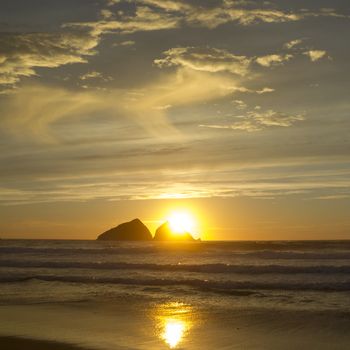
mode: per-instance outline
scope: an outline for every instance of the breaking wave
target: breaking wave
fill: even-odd
[[[147,245],[129,246],[118,246],[95,248],[83,248],[37,247],[8,247],[6,246],[0,247],[0,255],[8,254],[47,255],[90,255],[94,256],[99,255],[103,256],[116,255],[146,255],[153,254],[158,255],[168,251],[170,252],[187,253],[200,256],[203,254],[207,256],[220,254],[222,256],[242,259],[246,258],[267,259],[274,260],[278,259],[283,260],[338,260],[350,260],[350,250],[332,250],[334,251],[322,250],[301,251],[293,250],[257,250],[253,251],[230,249],[217,250],[215,249],[207,249],[208,245],[202,245],[197,243],[180,246],[164,245]]]
[[[213,264],[165,264],[143,263],[113,262],[89,262],[67,261],[38,261],[0,260],[0,267],[27,268],[73,269],[111,270],[136,270],[159,271],[166,271],[175,272],[179,271],[188,272],[208,273],[259,274],[333,274],[337,273],[342,274],[350,274],[350,265],[344,265],[340,266],[330,265],[299,266],[285,265],[237,265],[217,263]]]
[[[74,276],[35,275],[27,277],[0,277],[0,283],[13,283],[26,282],[34,280],[49,282],[60,282],[86,284],[110,284],[123,285],[146,286],[183,286],[200,289],[204,291],[232,292],[236,290],[252,290],[256,291],[263,290],[304,291],[317,291],[321,292],[350,291],[350,281],[332,283],[324,282],[306,282],[298,283],[276,282],[231,281],[215,281],[196,279],[146,278],[130,278],[108,277],[82,276]]]

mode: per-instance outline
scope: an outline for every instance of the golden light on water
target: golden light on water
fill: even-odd
[[[192,307],[186,304],[175,302],[177,303],[168,303],[160,305],[156,308],[155,315],[154,315],[157,323],[156,327],[158,336],[170,349],[174,349],[178,347],[189,335],[189,331],[193,324],[193,311]]]
[[[170,348],[175,348],[180,342],[184,335],[185,329],[186,331],[186,326],[184,322],[179,320],[168,320],[166,322],[164,331],[163,336],[164,341],[168,344]]]

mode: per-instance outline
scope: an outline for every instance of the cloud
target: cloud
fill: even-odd
[[[201,127],[213,129],[222,129],[239,130],[251,132],[256,131],[258,131],[262,129],[261,127],[257,125],[253,122],[249,120],[244,120],[242,121],[230,124],[223,124],[225,125],[219,124],[200,124],[199,127]]]
[[[100,13],[102,17],[102,18],[107,19],[112,18],[113,16],[113,12],[108,9],[102,9]]]
[[[245,9],[227,8],[227,13],[230,21],[236,21],[243,25],[250,25],[255,24],[260,22],[271,23],[280,23],[293,21],[297,21],[303,19],[302,15],[295,13],[290,13],[272,9]],[[220,15],[224,14],[224,8]]]
[[[64,65],[76,63],[87,63],[88,57],[97,54],[96,48],[100,42],[102,35],[111,32],[131,33],[137,31],[155,30],[169,28],[173,28],[177,26],[177,20],[170,15],[166,16],[156,12],[147,7],[138,7],[134,16],[122,16],[122,20],[111,20],[112,14],[111,10],[102,10],[102,15],[104,20],[95,22],[67,23],[62,25],[61,31],[52,33],[0,33],[0,85],[13,85],[20,81],[21,78],[33,76],[37,75],[37,68],[56,68]],[[133,45],[134,41],[122,41],[121,46]]]
[[[288,54],[276,53],[258,57],[249,57],[240,55],[236,55],[226,50],[209,47],[176,47],[163,52],[163,58],[155,59],[154,64],[160,68],[176,66],[187,68],[194,70],[213,73],[228,72],[243,77],[251,72],[251,63],[255,62],[260,65],[267,68],[282,64],[291,60],[295,56]],[[319,50],[311,50],[304,53],[309,56],[312,62],[322,58],[327,52]],[[255,92],[259,94],[269,93],[275,91],[273,88],[265,87],[260,90],[252,91],[254,90],[236,86],[234,90],[240,89],[241,92]]]
[[[168,12],[174,12],[172,11],[179,12],[184,12],[191,11],[194,7],[187,3],[182,1],[166,0],[138,0],[137,2],[148,5],[154,6],[164,10]]]
[[[266,2],[263,7],[255,8],[252,7],[252,2],[246,1],[228,0],[218,1],[215,6],[195,5],[185,1],[163,0],[136,0],[136,2],[144,5],[151,6],[168,14],[171,13],[177,16],[181,16],[181,21],[188,25],[197,26],[202,26],[210,28],[215,28],[223,24],[231,22],[236,22],[244,26],[260,23],[279,23],[299,21],[309,17],[329,16],[330,17],[347,17],[337,13],[334,9],[322,9],[319,11],[309,11],[305,10],[295,11],[285,11],[276,9]]]
[[[287,127],[292,126],[295,122],[299,121],[303,121],[305,119],[303,115],[302,114],[294,115],[289,114],[280,112],[277,112],[270,109],[265,112],[258,112],[254,111],[249,113],[248,116],[256,122],[262,126],[274,126]]]
[[[204,4],[196,5],[187,1],[165,0],[127,0],[123,1],[111,0],[106,4],[117,8],[112,12],[110,9],[102,9],[101,14],[103,20],[94,22],[76,22],[69,25],[82,28],[89,28],[97,35],[114,32],[123,33],[132,33],[140,31],[167,30],[187,26],[198,26],[210,28],[215,28],[225,23],[234,22],[245,26],[260,23],[280,23],[298,21],[310,17],[326,16],[335,17],[344,17],[331,9],[318,11],[314,12],[305,10],[295,11],[284,11],[269,7],[267,2],[263,8],[253,8],[250,2],[224,0],[208,7]],[[125,14],[125,2],[135,5],[135,10]]]
[[[284,47],[285,48],[289,50],[299,45],[303,42],[303,39],[294,39],[296,40],[292,40],[288,42],[283,45]]]
[[[29,77],[37,74],[36,68],[54,68],[69,64],[78,63],[87,63],[87,57],[96,54],[94,48],[98,45],[99,39],[86,32],[63,32],[61,33],[30,33],[16,34],[4,33],[0,34],[0,84],[4,84],[11,85],[16,83],[23,77]]]
[[[104,9],[100,12],[104,20],[93,22],[85,22],[69,23],[63,24],[60,31],[51,33],[0,33],[0,85],[13,85],[20,81],[21,78],[33,76],[37,75],[37,68],[56,68],[64,65],[78,63],[87,63],[88,57],[97,54],[96,48],[100,42],[102,35],[112,32],[127,33],[131,33],[137,31],[143,31],[173,28],[178,27],[178,19],[171,15],[156,12],[147,7],[137,7],[135,14],[131,16],[119,15],[120,20],[113,20],[114,14],[108,9]],[[123,41],[122,45],[132,45],[134,41]]]
[[[166,105],[158,106],[154,107],[154,109],[159,110],[167,110],[171,108],[172,106],[173,105],[168,105],[170,104]]]
[[[259,131],[271,127],[289,127],[299,121],[305,120],[304,115],[300,114],[295,115],[279,112],[270,109],[264,112],[259,110],[255,110],[247,112],[245,116],[238,116],[237,118],[241,119],[239,121],[227,124],[201,124],[198,126],[202,127],[216,129],[224,129],[239,130],[251,132]]]
[[[256,92],[257,94],[261,94],[270,93],[275,91],[275,89],[267,87],[262,88],[261,90],[257,90]]]
[[[94,71],[90,71],[82,75],[78,78],[83,81],[90,80],[95,80],[107,82],[113,80],[113,78],[109,76],[105,76],[100,72]]]
[[[135,45],[136,43],[135,41],[131,40],[124,40],[126,41],[117,42],[112,44],[112,47],[131,47]]]
[[[247,108],[247,104],[244,101],[240,100],[234,100],[233,103],[234,103],[236,108],[240,110],[246,109]]]
[[[125,41],[124,41],[119,44],[121,46],[131,46],[135,45],[135,41],[129,40]]]
[[[276,65],[280,65],[290,60],[296,56],[289,54],[275,53],[267,55],[258,57],[255,58],[255,62],[262,66],[266,67],[270,67]],[[312,62],[314,62],[326,57],[327,53],[325,50],[310,50],[302,52],[302,54],[308,56]],[[282,46],[286,49],[289,50],[302,43],[304,41],[301,39],[297,39],[286,43]],[[266,92],[271,92],[269,91],[263,91]]]
[[[2,118],[0,122],[0,128],[20,138],[26,135],[38,142],[55,142],[56,136],[51,130],[51,126],[58,121],[62,120],[67,122],[84,118],[88,118],[94,115],[101,115],[118,120],[128,120],[144,129],[145,133],[159,137],[172,134],[176,135],[178,132],[167,117],[167,110],[171,107],[177,107],[196,104],[210,101],[230,95],[234,84],[230,78],[211,74],[210,73],[180,68],[174,73],[166,74],[157,80],[142,86],[138,90],[118,89],[110,89],[106,91],[93,90],[85,91],[69,91],[63,88],[38,85],[23,86],[9,96],[0,107]]]
[[[309,194],[309,198],[313,199],[317,196],[334,196],[338,194],[349,194],[349,170],[344,164],[331,162],[325,163],[315,159],[301,158],[291,160],[285,156],[278,159],[260,161],[261,154],[255,150],[256,158],[246,158],[247,153],[238,152],[234,162],[226,157],[231,156],[230,152],[221,152],[212,158],[212,151],[208,148],[189,159],[189,149],[173,144],[166,147],[158,144],[157,148],[149,140],[140,144],[140,149],[119,149],[113,154],[103,157],[97,153],[95,157],[91,157],[91,145],[87,145],[86,149],[67,147],[46,155],[37,151],[30,159],[30,164],[34,163],[35,167],[29,167],[28,154],[15,158],[25,162],[26,173],[19,172],[20,167],[15,168],[13,163],[6,166],[12,170],[11,182],[8,173],[6,177],[0,172],[1,183],[0,190],[0,205],[11,205],[29,203],[62,202],[66,201],[73,202],[97,199],[112,200],[124,200],[172,198],[229,197],[245,196],[258,198],[288,195]],[[105,155],[106,149],[96,142],[93,148]],[[336,168],[332,172],[328,171],[332,167]],[[112,148],[116,150],[116,143]],[[1,162],[0,167],[5,168]],[[188,164],[194,164],[193,168]]]
[[[123,13],[119,14],[116,19],[105,19],[101,21],[91,22],[77,22],[66,24],[65,27],[75,29],[87,29],[91,31],[94,36],[98,37],[104,34],[117,32],[116,33],[128,34],[140,31],[149,31],[169,29],[173,29],[178,27],[180,23],[178,17],[168,13],[155,11],[147,6],[140,6],[136,8],[134,15],[127,15]]]
[[[256,58],[256,62],[260,65],[265,67],[269,67],[273,65],[278,65],[290,60],[293,56],[289,54],[273,54],[269,55],[263,56]]]
[[[14,85],[23,77],[29,77],[37,74],[37,68],[55,68],[68,64],[87,62],[88,57],[97,53],[94,49],[99,45],[102,36],[110,33],[127,34],[143,31],[168,30],[188,26],[197,26],[213,28],[225,23],[236,22],[242,25],[251,25],[262,22],[267,23],[278,23],[302,20],[308,17],[328,16],[333,17],[348,17],[337,13],[332,9],[324,9],[314,12],[304,10],[288,12],[270,8],[268,2],[261,8],[253,8],[252,4],[244,1],[236,1],[224,0],[210,6],[193,4],[185,1],[165,0],[148,0],[124,1],[110,0],[106,3],[110,8],[103,8],[100,12],[101,20],[88,22],[63,23],[60,33],[1,33],[0,38],[0,85]],[[248,59],[243,56],[235,56],[223,50],[215,49],[199,52],[194,52],[194,48],[182,48],[172,49],[167,52],[168,57],[155,61],[160,65],[187,65],[194,69],[209,71],[229,71],[236,74],[244,75],[249,64]],[[264,66],[269,66],[282,63],[290,59],[292,55],[273,54],[257,58],[256,62]],[[311,50],[305,52],[313,62],[323,57],[320,50]],[[300,38],[285,44],[287,48],[292,48],[300,43]],[[126,13],[125,9],[125,1],[134,4]],[[130,39],[121,43],[126,46],[134,44]],[[217,67],[213,66],[212,61],[218,63]]]
[[[244,56],[237,56],[232,54],[225,50],[213,48],[177,47],[179,48],[173,48],[163,52],[164,58],[154,60],[155,65],[159,67],[181,66],[195,70],[200,71],[216,73],[225,71],[242,76],[246,75],[248,72],[248,68],[250,63],[250,59]]]
[[[327,56],[327,52],[323,50],[310,50],[305,52],[304,51],[304,55],[308,56],[312,62],[315,62]]]
[[[350,199],[350,193],[346,194],[333,194],[322,196],[317,197],[314,199],[327,200],[337,200]]]
[[[250,89],[245,87],[239,86],[241,87],[234,87],[232,88],[232,92],[250,93],[255,93],[259,95],[267,93],[270,93],[275,91],[275,89],[268,87],[264,87],[258,90]]]
[[[106,0],[107,4],[107,6],[112,6],[121,2],[121,0]]]
[[[88,116],[95,111],[103,111],[105,107],[103,101],[98,94],[94,94],[85,92],[75,92],[55,87],[48,87],[37,85],[33,85],[19,88],[5,100],[0,109],[3,118],[0,124],[1,129],[19,138],[24,138],[29,137],[37,142],[43,141],[48,142],[54,141],[54,136],[50,132],[50,126],[57,121],[64,119],[78,119],[84,116]]]
[[[101,78],[103,77],[101,73],[96,71],[91,71],[89,72],[84,74],[79,77],[81,81],[82,80],[93,79],[97,78]]]
[[[236,22],[242,25],[252,25],[260,22],[273,23],[277,23],[302,20],[307,14],[299,13],[286,12],[274,9],[253,9],[243,7],[249,3],[242,1],[230,1],[226,0],[221,2],[216,6],[207,7],[202,5],[200,6],[192,5],[184,1],[172,1],[150,0],[139,0],[138,2],[156,7],[163,10],[168,13],[172,13],[181,14],[182,20],[189,25],[202,26],[210,28],[214,28],[220,25],[230,22]]]

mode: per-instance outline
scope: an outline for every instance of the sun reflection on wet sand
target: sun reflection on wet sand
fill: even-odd
[[[158,337],[164,341],[168,345],[170,349],[175,349],[188,335],[189,331],[193,324],[193,310],[191,306],[186,304],[180,303],[168,303],[157,306],[155,313],[155,317],[157,324],[157,332]]]
[[[185,329],[185,325],[182,321],[174,320],[169,320],[165,325],[163,336],[164,341],[171,347],[169,348],[174,348],[176,347],[183,337]]]

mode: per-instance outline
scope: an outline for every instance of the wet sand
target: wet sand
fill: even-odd
[[[88,350],[88,349],[69,344],[62,343],[50,341],[46,341],[30,339],[11,337],[0,337],[0,349],[5,350]]]
[[[100,303],[85,302],[58,304],[24,305],[0,306],[0,350],[77,350],[81,349],[116,350],[147,350],[152,349],[165,350],[169,349],[206,350],[218,349],[229,350],[239,349],[254,350],[307,349],[314,350],[348,350],[350,342],[350,317],[348,313],[341,314],[328,311],[303,311],[238,308],[227,309],[206,304],[198,305],[172,300],[143,300],[128,297],[110,300]],[[39,341],[31,339],[44,339]]]

